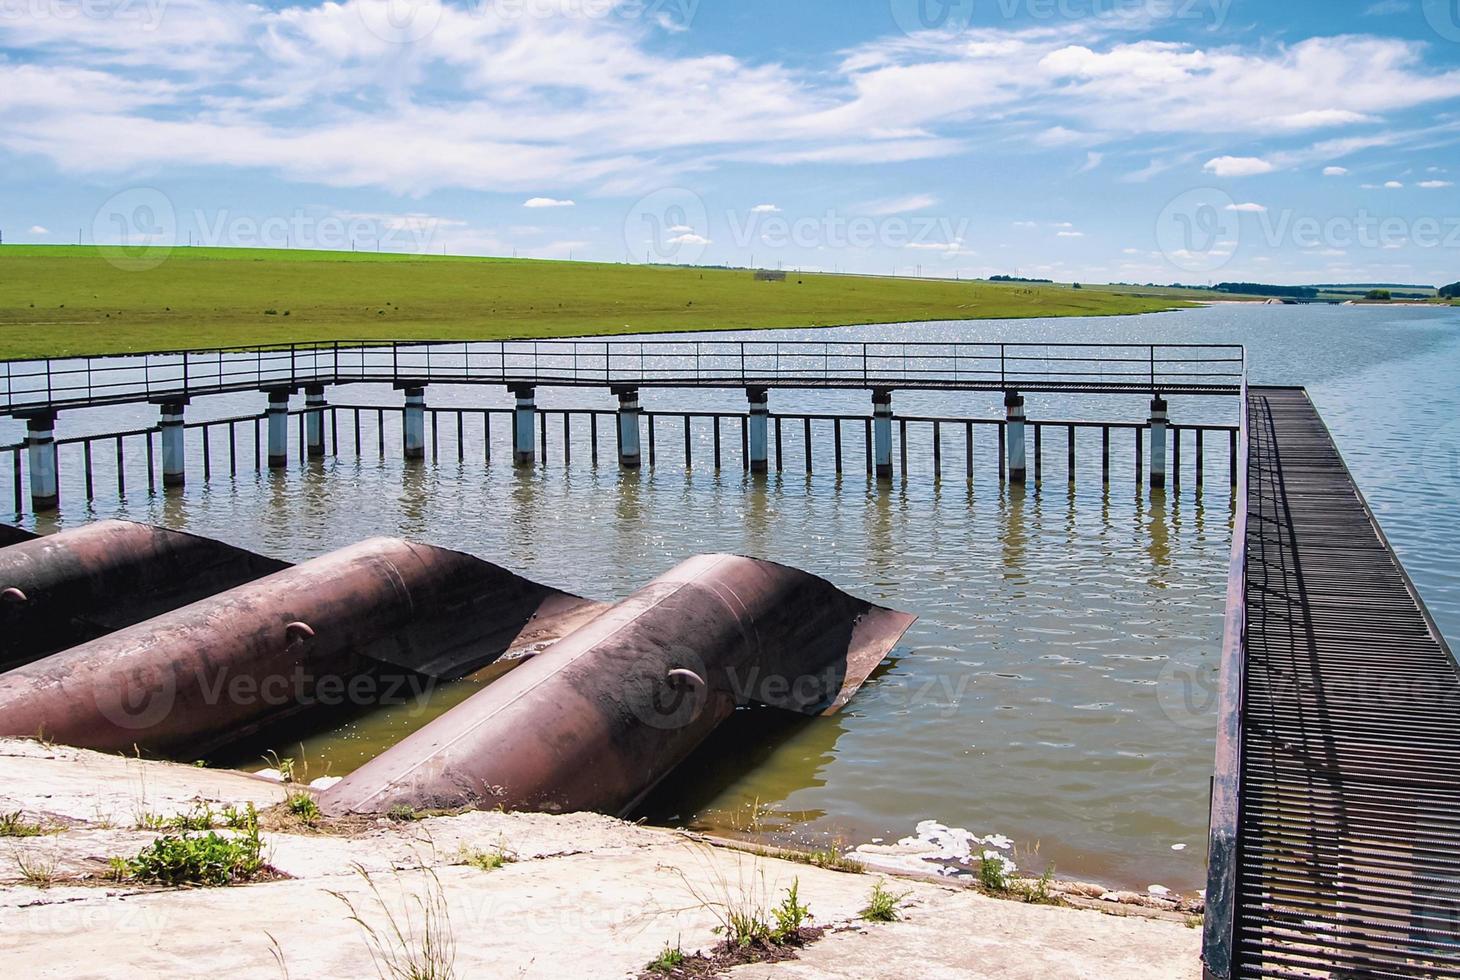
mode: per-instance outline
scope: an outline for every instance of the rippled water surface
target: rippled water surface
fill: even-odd
[[[189,486],[182,493],[148,496],[140,459],[133,459],[125,503],[102,491],[92,511],[83,504],[78,450],[62,454],[63,527],[113,514],[190,529],[296,561],[374,534],[402,535],[470,551],[545,582],[597,598],[619,598],[692,553],[724,550],[774,559],[815,571],[850,591],[921,617],[889,661],[840,716],[804,720],[765,710],[739,715],[645,805],[650,820],[724,828],[745,825],[757,804],[771,811],[763,825],[800,841],[898,839],[923,818],[1015,838],[1027,865],[1134,887],[1201,888],[1213,740],[1210,692],[1219,652],[1232,511],[1224,442],[1208,447],[1206,487],[1154,495],[1136,487],[1130,434],[1115,435],[1112,487],[1101,489],[1097,433],[1081,437],[1075,487],[1066,478],[1063,431],[1047,434],[1044,485],[1014,492],[998,483],[992,429],[979,430],[972,483],[964,476],[962,435],[946,437],[943,478],[935,480],[927,429],[912,428],[909,472],[880,490],[863,476],[860,432],[848,432],[847,476],[831,474],[829,431],[817,430],[815,474],[805,475],[799,426],[787,430],[785,471],[757,481],[739,471],[738,434],[726,429],[727,470],[711,471],[708,428],[696,432],[695,467],[684,469],[681,428],[661,423],[657,466],[638,475],[618,472],[605,425],[599,467],[590,465],[586,430],[575,434],[572,466],[563,466],[560,430],[550,431],[551,464],[524,471],[506,464],[506,426],[494,425],[494,461],[482,461],[480,422],[468,426],[466,461],[457,462],[454,423],[443,420],[440,462],[406,468],[393,451],[379,459],[370,427],[359,459],[343,413],[340,457],[275,474],[227,476],[225,446],[215,440],[213,480],[204,484],[194,438]],[[1143,318],[947,323],[778,332],[783,338],[1245,343],[1254,382],[1307,384],[1384,526],[1448,636],[1460,636],[1457,469],[1460,456],[1460,310],[1227,306]],[[439,690],[427,709],[411,706],[314,734],[303,745],[313,771],[345,772],[471,691]],[[1144,398],[1029,396],[1030,418],[1145,418]],[[995,396],[898,392],[894,406],[900,413],[995,418],[1001,411]],[[67,413],[58,436],[154,423],[151,408]],[[773,411],[868,411],[865,393],[775,393]],[[744,409],[736,392],[647,391],[645,409]],[[1173,399],[1174,421],[1234,422],[1234,399]],[[195,400],[192,420],[261,411],[262,395]],[[431,388],[431,404],[507,406],[505,391]],[[541,390],[539,405],[611,407],[608,393]],[[339,402],[397,405],[391,390],[361,386],[330,393]],[[108,458],[97,459],[98,488],[115,484]],[[17,441],[17,427],[0,423],[0,442]]]

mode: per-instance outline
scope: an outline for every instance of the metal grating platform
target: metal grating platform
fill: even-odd
[[[1235,848],[1230,856],[1231,909],[1208,912],[1229,922],[1230,970],[1211,970],[1212,975],[1250,977],[1460,977],[1460,677],[1453,657],[1369,511],[1321,418],[1302,389],[1253,389],[1249,392],[1245,580],[1245,666],[1241,684],[1237,787]],[[1208,930],[1208,967],[1224,959],[1210,955],[1213,933]]]

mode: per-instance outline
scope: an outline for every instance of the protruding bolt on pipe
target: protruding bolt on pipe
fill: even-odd
[[[1007,420],[1006,432],[1009,480],[1012,484],[1023,485],[1027,480],[1026,446],[1025,431],[1025,402],[1023,397],[1013,390],[1006,393],[1004,402]]]
[[[425,454],[425,413],[426,407],[424,386],[404,387],[405,407],[403,421],[403,446],[404,458],[409,461],[423,459]]]
[[[641,408],[639,392],[637,388],[617,388],[613,389],[619,400],[618,424],[619,428],[620,463],[625,469],[639,469],[641,465],[641,435],[640,430]]]
[[[292,650],[299,648],[316,636],[315,630],[307,623],[300,621],[288,623],[285,629],[287,647]]]
[[[535,460],[535,423],[536,419],[535,386],[517,386],[510,389],[516,395],[516,403],[513,420],[513,459],[516,466],[532,466]]]
[[[161,404],[159,426],[161,449],[163,487],[168,488],[184,487],[186,466],[184,417],[185,405],[181,402],[170,402]]]
[[[37,512],[56,510],[59,504],[57,457],[54,435],[55,415],[42,415],[30,417],[27,421],[27,453],[30,472],[30,490],[33,509]]]
[[[893,475],[892,450],[892,393],[890,389],[875,389],[873,395],[874,472],[878,480],[890,480]]]
[[[761,387],[746,388],[749,405],[748,434],[748,456],[750,473],[763,474],[768,473],[768,422],[769,418],[768,389]]]
[[[324,423],[324,412],[326,404],[324,385],[310,385],[305,388],[306,426],[306,450],[309,458],[322,458],[325,454]]]
[[[1151,400],[1150,435],[1150,482],[1152,489],[1163,489],[1166,484],[1166,469],[1168,406],[1166,401],[1158,395]]]
[[[276,390],[268,392],[269,403],[267,413],[268,445],[268,467],[272,469],[283,469],[287,467],[288,459],[288,412],[289,392],[285,390]]]

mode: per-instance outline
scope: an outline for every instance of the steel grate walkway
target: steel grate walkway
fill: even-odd
[[[1244,977],[1460,977],[1460,681],[1453,658],[1363,500],[1326,428],[1304,390],[1253,388],[1248,396],[1248,470],[1245,575],[1245,669],[1242,679],[1235,846],[1231,855],[1230,975]]]

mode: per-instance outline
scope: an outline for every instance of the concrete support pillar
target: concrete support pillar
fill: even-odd
[[[747,396],[749,403],[748,436],[748,452],[749,468],[751,472],[763,474],[768,472],[768,422],[769,418],[768,391],[765,387],[747,388]]]
[[[877,479],[891,479],[893,475],[892,450],[892,425],[893,417],[891,389],[878,389],[873,391],[874,472]]]
[[[1005,397],[1008,465],[1009,479],[1012,484],[1026,484],[1027,475],[1024,398],[1016,392],[1010,390]]]
[[[620,463],[626,469],[637,469],[641,467],[641,448],[640,427],[641,407],[638,389],[633,388],[614,389],[619,399],[618,425],[619,429]]]
[[[1167,402],[1158,395],[1152,399],[1150,423],[1150,481],[1152,489],[1160,489],[1166,486],[1167,431],[1168,415]]]
[[[404,387],[405,407],[403,418],[403,447],[404,457],[407,461],[424,459],[425,454],[425,390],[423,386]]]
[[[185,484],[185,436],[184,420],[185,402],[170,402],[161,404],[160,435],[162,466],[162,479],[164,488],[181,487]]]
[[[27,421],[27,436],[26,440],[32,505],[34,512],[54,511],[59,505],[57,454],[54,438],[55,415],[31,416]]]
[[[511,389],[516,396],[516,403],[513,422],[513,456],[514,464],[522,466],[534,465],[535,457],[535,434],[534,430],[536,419],[535,388],[531,386],[521,386]]]
[[[290,393],[286,390],[275,390],[268,393],[269,401],[267,416],[268,442],[268,467],[272,469],[285,469],[288,463],[288,405]]]
[[[310,385],[305,388],[306,426],[306,450],[309,458],[322,458],[325,454],[324,419],[326,403],[323,385]]]

